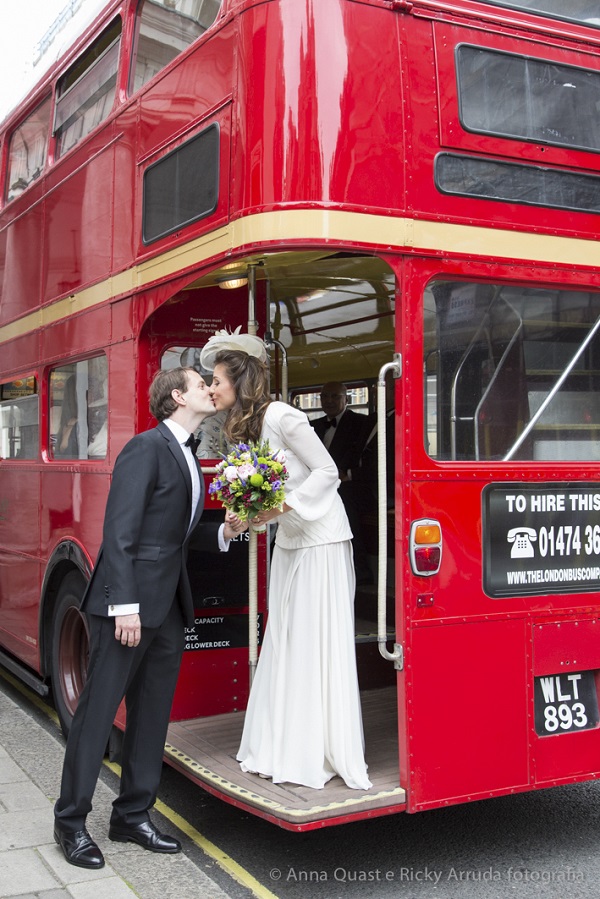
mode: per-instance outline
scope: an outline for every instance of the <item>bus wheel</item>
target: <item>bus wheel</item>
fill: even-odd
[[[85,683],[89,654],[89,637],[86,618],[78,609],[85,589],[85,581],[79,573],[73,572],[65,577],[59,591],[53,617],[51,672],[54,703],[64,735],[67,736],[77,704]]]

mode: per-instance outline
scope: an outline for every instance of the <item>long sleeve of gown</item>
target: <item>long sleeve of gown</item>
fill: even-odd
[[[283,404],[279,405],[277,427],[281,440],[281,445],[286,453],[290,475],[285,502],[305,520],[312,521],[322,517],[330,508],[336,494],[339,482],[337,469],[335,463],[309,423],[305,414],[299,410]]]
[[[277,544],[290,548],[334,542],[352,538],[344,508],[338,493],[339,478],[336,465],[311,426],[304,412],[279,402],[273,402],[267,411],[263,429],[263,436],[269,439],[272,450],[281,449],[285,454],[289,477],[286,483],[286,503],[291,509],[278,520]]]

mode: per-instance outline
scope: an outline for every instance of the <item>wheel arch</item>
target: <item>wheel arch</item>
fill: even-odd
[[[74,571],[79,571],[87,585],[90,579],[93,566],[89,556],[80,544],[73,540],[67,539],[58,544],[47,564],[42,585],[39,619],[40,657],[41,673],[44,678],[49,677],[51,669],[52,635],[52,625],[54,609],[61,585],[67,575]]]

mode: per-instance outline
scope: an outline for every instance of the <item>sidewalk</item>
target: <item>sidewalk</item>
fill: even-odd
[[[3,693],[4,682],[0,678],[0,899],[114,899],[227,899],[227,894],[187,857],[185,851],[185,835],[174,833],[170,822],[161,822],[159,814],[153,814],[153,819],[158,826],[182,840],[184,852],[173,856],[151,853],[132,843],[113,843],[107,839],[108,824],[114,793],[100,780],[95,794],[94,809],[88,818],[87,827],[105,855],[106,865],[99,871],[91,871],[68,864],[53,839],[53,806],[59,785],[64,749],[62,743],[41,727]]]

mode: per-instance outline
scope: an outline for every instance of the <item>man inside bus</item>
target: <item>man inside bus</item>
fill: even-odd
[[[323,385],[320,395],[324,416],[310,422],[337,465],[340,482],[339,493],[345,508],[353,535],[353,551],[357,584],[367,584],[372,582],[372,576],[363,542],[355,485],[352,480],[352,469],[357,466],[367,434],[366,429],[369,418],[350,409],[347,404],[348,399],[346,386],[340,382],[329,382]]]
[[[174,853],[181,851],[180,841],[159,832],[149,817],[159,785],[169,715],[184,646],[184,626],[194,625],[193,599],[186,567],[187,549],[192,534],[214,551],[229,549],[229,541],[246,528],[226,518],[224,525],[198,523],[203,510],[204,486],[194,452],[193,435],[203,420],[215,412],[205,381],[194,369],[179,368],[157,372],[150,389],[150,410],[159,423],[155,428],[132,437],[117,458],[106,507],[102,546],[82,603],[90,627],[90,657],[87,680],[72,723],[67,742],[60,795],[56,803],[54,836],[69,864],[97,870],[105,865],[102,853],[87,831],[85,824],[114,718],[124,695],[128,712],[122,750],[122,772],[119,796],[114,800],[108,836],[112,841],[133,842],[153,852]]]

